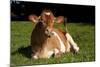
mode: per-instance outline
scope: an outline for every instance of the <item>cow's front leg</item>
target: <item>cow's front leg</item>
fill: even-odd
[[[67,34],[65,35],[70,44],[73,48],[76,53],[79,52],[79,48],[77,44],[75,43],[73,39],[69,33],[65,33]]]
[[[59,58],[57,57],[61,57],[61,53],[62,54],[60,50],[60,49],[55,48],[54,51],[54,57]]]
[[[38,57],[37,53],[35,54],[33,54],[31,55],[33,59],[38,59]]]

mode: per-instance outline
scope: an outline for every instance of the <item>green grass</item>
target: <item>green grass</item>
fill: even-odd
[[[26,21],[12,21],[11,24],[11,64],[16,65],[31,65],[44,64],[48,64],[63,63],[81,62],[86,62],[95,61],[95,26],[90,24],[78,23],[68,23],[67,26],[69,27],[67,27],[70,33],[74,39],[76,43],[77,43],[80,48],[80,52],[77,54],[70,53],[62,55],[61,57],[57,58],[52,57],[49,59],[43,59],[33,60],[30,56],[30,38],[33,26],[34,25],[30,22]]]

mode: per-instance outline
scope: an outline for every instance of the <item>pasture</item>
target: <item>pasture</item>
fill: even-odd
[[[30,55],[31,51],[30,44],[30,39],[32,30],[34,25],[31,22],[27,21],[12,21],[11,24],[11,44],[10,42],[11,46],[11,64],[14,65],[30,65],[51,64],[66,63],[82,62],[86,62],[95,61],[95,25],[94,25],[87,23],[88,24],[84,23],[68,23],[67,26],[69,32],[72,36],[73,38],[80,48],[80,50],[78,54],[75,54],[71,53],[65,54],[58,58],[51,57],[50,59],[43,59],[33,60]]]

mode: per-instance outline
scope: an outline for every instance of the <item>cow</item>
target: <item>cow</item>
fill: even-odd
[[[32,58],[36,59],[41,58],[49,58],[54,55],[54,57],[57,57],[62,54],[68,52],[70,52],[71,47],[73,47],[74,51],[77,52],[79,51],[79,47],[77,45],[74,41],[70,34],[68,33],[65,34],[65,35],[60,31],[56,28],[53,27],[55,20],[55,18],[57,22],[60,23],[62,22],[64,17],[61,16],[56,18],[53,14],[51,10],[43,10],[40,16],[39,17],[35,15],[30,16],[32,22],[37,24],[35,24],[35,27],[32,32],[31,37],[32,54]]]

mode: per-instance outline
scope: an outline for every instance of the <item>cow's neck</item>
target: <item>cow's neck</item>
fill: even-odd
[[[45,42],[47,39],[48,38],[45,33],[45,28],[43,28],[41,23],[37,23],[35,27],[34,32],[36,35],[36,39],[38,39],[38,40],[41,44]]]

